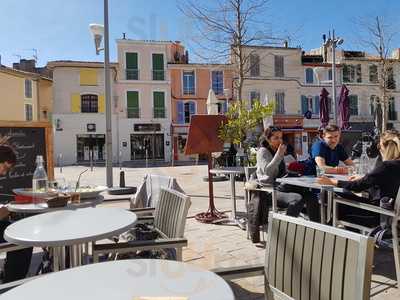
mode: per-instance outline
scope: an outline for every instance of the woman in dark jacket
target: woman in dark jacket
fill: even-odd
[[[372,187],[377,187],[380,191],[380,198],[386,197],[396,199],[400,185],[400,134],[396,131],[390,130],[392,131],[386,131],[381,137],[379,146],[383,161],[370,172],[363,176],[351,176],[348,181],[344,181],[333,179],[326,177],[322,177],[318,179],[318,183],[325,185],[332,185],[340,187],[350,191],[360,192]],[[339,213],[341,218],[357,215],[364,215],[358,208],[347,209],[344,211],[339,207]],[[379,201],[373,201],[359,196],[358,201],[375,205],[379,205]]]

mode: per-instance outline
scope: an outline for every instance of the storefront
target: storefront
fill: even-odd
[[[94,161],[105,161],[105,134],[77,134],[77,161],[80,162],[90,161],[91,159]]]
[[[131,156],[131,160],[141,160],[150,159],[163,160],[165,159],[164,144],[164,133],[160,133],[161,128],[161,124],[135,124],[134,127],[135,134],[130,134]]]

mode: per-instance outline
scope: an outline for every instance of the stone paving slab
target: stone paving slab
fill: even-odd
[[[127,185],[138,185],[146,173],[174,176],[187,194],[191,196],[192,204],[186,226],[185,235],[188,239],[188,246],[183,251],[183,261],[200,266],[206,269],[212,269],[218,267],[229,267],[247,264],[264,263],[265,249],[256,247],[247,238],[246,232],[236,227],[198,223],[193,217],[195,214],[206,210],[208,206],[208,183],[203,181],[202,177],[207,175],[207,166],[182,166],[184,167],[142,168],[124,168]],[[400,299],[400,290],[392,287],[395,283],[393,252],[377,250],[375,255],[373,280],[371,290],[371,299],[396,300]],[[230,283],[238,300],[264,299],[263,292],[264,288],[263,278],[259,277],[236,280]],[[230,196],[230,186],[229,181],[214,183],[215,204],[220,211],[229,211],[231,207]],[[94,184],[105,184],[105,168],[96,167],[94,172],[88,172],[83,175],[83,181],[87,180]],[[62,176],[69,180],[76,178],[80,172],[88,167],[74,166],[64,167],[62,175],[56,169],[56,177]],[[239,211],[244,211],[243,182],[236,182],[236,189],[238,197],[237,205]],[[126,202],[108,202],[103,205],[127,207],[130,205]],[[119,168],[114,168],[114,178],[119,180]]]

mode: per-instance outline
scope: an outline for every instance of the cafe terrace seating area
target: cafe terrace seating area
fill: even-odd
[[[15,245],[3,244],[0,251],[33,246],[34,252],[29,278],[23,280],[2,285],[1,299],[104,299],[159,299],[154,297],[171,297],[167,299],[396,299],[400,297],[396,274],[393,248],[376,248],[373,239],[366,235],[343,229],[341,222],[335,214],[335,206],[339,200],[334,195],[334,190],[326,190],[327,195],[321,211],[323,224],[307,221],[303,217],[295,218],[286,216],[284,211],[278,211],[275,205],[271,211],[267,228],[262,228],[265,243],[253,244],[248,238],[246,228],[242,226],[246,217],[246,196],[245,185],[238,176],[234,182],[234,197],[232,197],[232,181],[213,182],[215,205],[219,211],[236,220],[241,220],[231,225],[199,223],[193,216],[208,209],[208,183],[201,180],[207,173],[207,166],[188,166],[171,168],[126,169],[126,183],[139,187],[147,184],[148,190],[152,188],[143,178],[151,174],[174,178],[172,182],[159,180],[159,195],[139,207],[133,208],[131,200],[118,197],[113,198],[103,192],[101,201],[94,202],[93,206],[42,212],[15,222],[5,231],[5,238]],[[152,223],[159,235],[152,240],[132,241],[127,233],[139,223]],[[35,275],[46,251],[50,254],[53,272]],[[96,168],[90,175],[93,184],[101,184],[104,174],[104,168]],[[81,167],[65,167],[62,176],[73,178]],[[137,251],[147,252],[147,257],[123,257],[127,253]],[[398,221],[399,199],[394,212],[384,212]],[[167,249],[167,256],[157,256],[158,249]],[[308,178],[304,182],[317,189],[315,182]]]

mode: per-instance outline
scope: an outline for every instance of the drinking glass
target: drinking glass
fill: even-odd
[[[321,167],[317,165],[316,168],[316,173],[317,177],[321,177],[321,176],[325,175],[325,168],[323,167]]]

